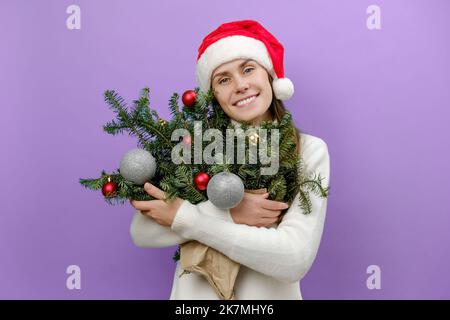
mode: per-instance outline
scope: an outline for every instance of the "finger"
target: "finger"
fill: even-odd
[[[165,193],[160,189],[148,182],[144,184],[144,188],[147,193],[155,198],[160,200],[164,200],[165,198]]]
[[[262,202],[262,207],[269,210],[283,210],[288,208],[289,207],[287,203],[281,202],[265,199]]]
[[[130,200],[131,205],[136,209],[138,210],[145,211],[150,210],[152,207],[151,201],[144,201]]]
[[[266,194],[259,194],[249,193],[245,192],[244,195],[244,199],[250,200],[255,202],[257,203],[259,201],[263,199],[267,199],[269,196],[268,192],[266,196]]]
[[[270,210],[262,208],[261,211],[261,218],[266,219],[264,218],[269,218],[271,219],[275,217],[278,217],[281,213],[281,211],[279,210]]]

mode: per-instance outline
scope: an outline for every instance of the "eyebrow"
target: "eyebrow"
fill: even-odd
[[[224,71],[224,72],[219,73],[215,75],[214,74],[213,81],[216,77],[220,76],[225,75],[230,73],[228,71]],[[254,60],[252,59],[248,59],[246,60],[239,65],[239,68],[241,68],[249,62]]]

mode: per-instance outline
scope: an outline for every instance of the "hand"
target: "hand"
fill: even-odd
[[[240,224],[246,224],[251,226],[266,227],[278,222],[281,211],[288,208],[288,204],[267,199],[270,193],[256,194],[245,192],[243,199],[236,207],[230,209],[230,213],[235,223]]]
[[[160,189],[153,185],[148,182],[144,184],[144,189],[148,194],[159,200],[140,201],[134,200],[130,200],[131,205],[136,209],[141,211],[141,213],[147,216],[152,218],[159,224],[165,226],[171,226],[173,222],[175,216],[179,208],[184,200],[180,198],[177,198],[170,202],[165,201],[166,196],[164,192]]]

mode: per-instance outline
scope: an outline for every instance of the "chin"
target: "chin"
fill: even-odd
[[[233,113],[237,118],[242,119],[247,119],[247,121],[253,119],[257,117],[262,113],[260,112],[259,112],[257,108],[246,108],[248,109],[241,108],[237,108],[235,107],[233,111]]]
[[[246,122],[250,123],[254,121],[254,120],[258,118],[258,116],[246,116],[242,117],[243,116],[239,117],[236,117],[237,121],[240,122]]]

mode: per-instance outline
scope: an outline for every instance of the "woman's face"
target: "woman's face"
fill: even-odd
[[[239,122],[249,122],[258,125],[261,121],[270,119],[270,114],[269,107],[272,101],[272,89],[266,69],[254,61],[246,59],[238,59],[223,64],[214,70],[211,82],[215,97],[226,114],[231,118]]]

